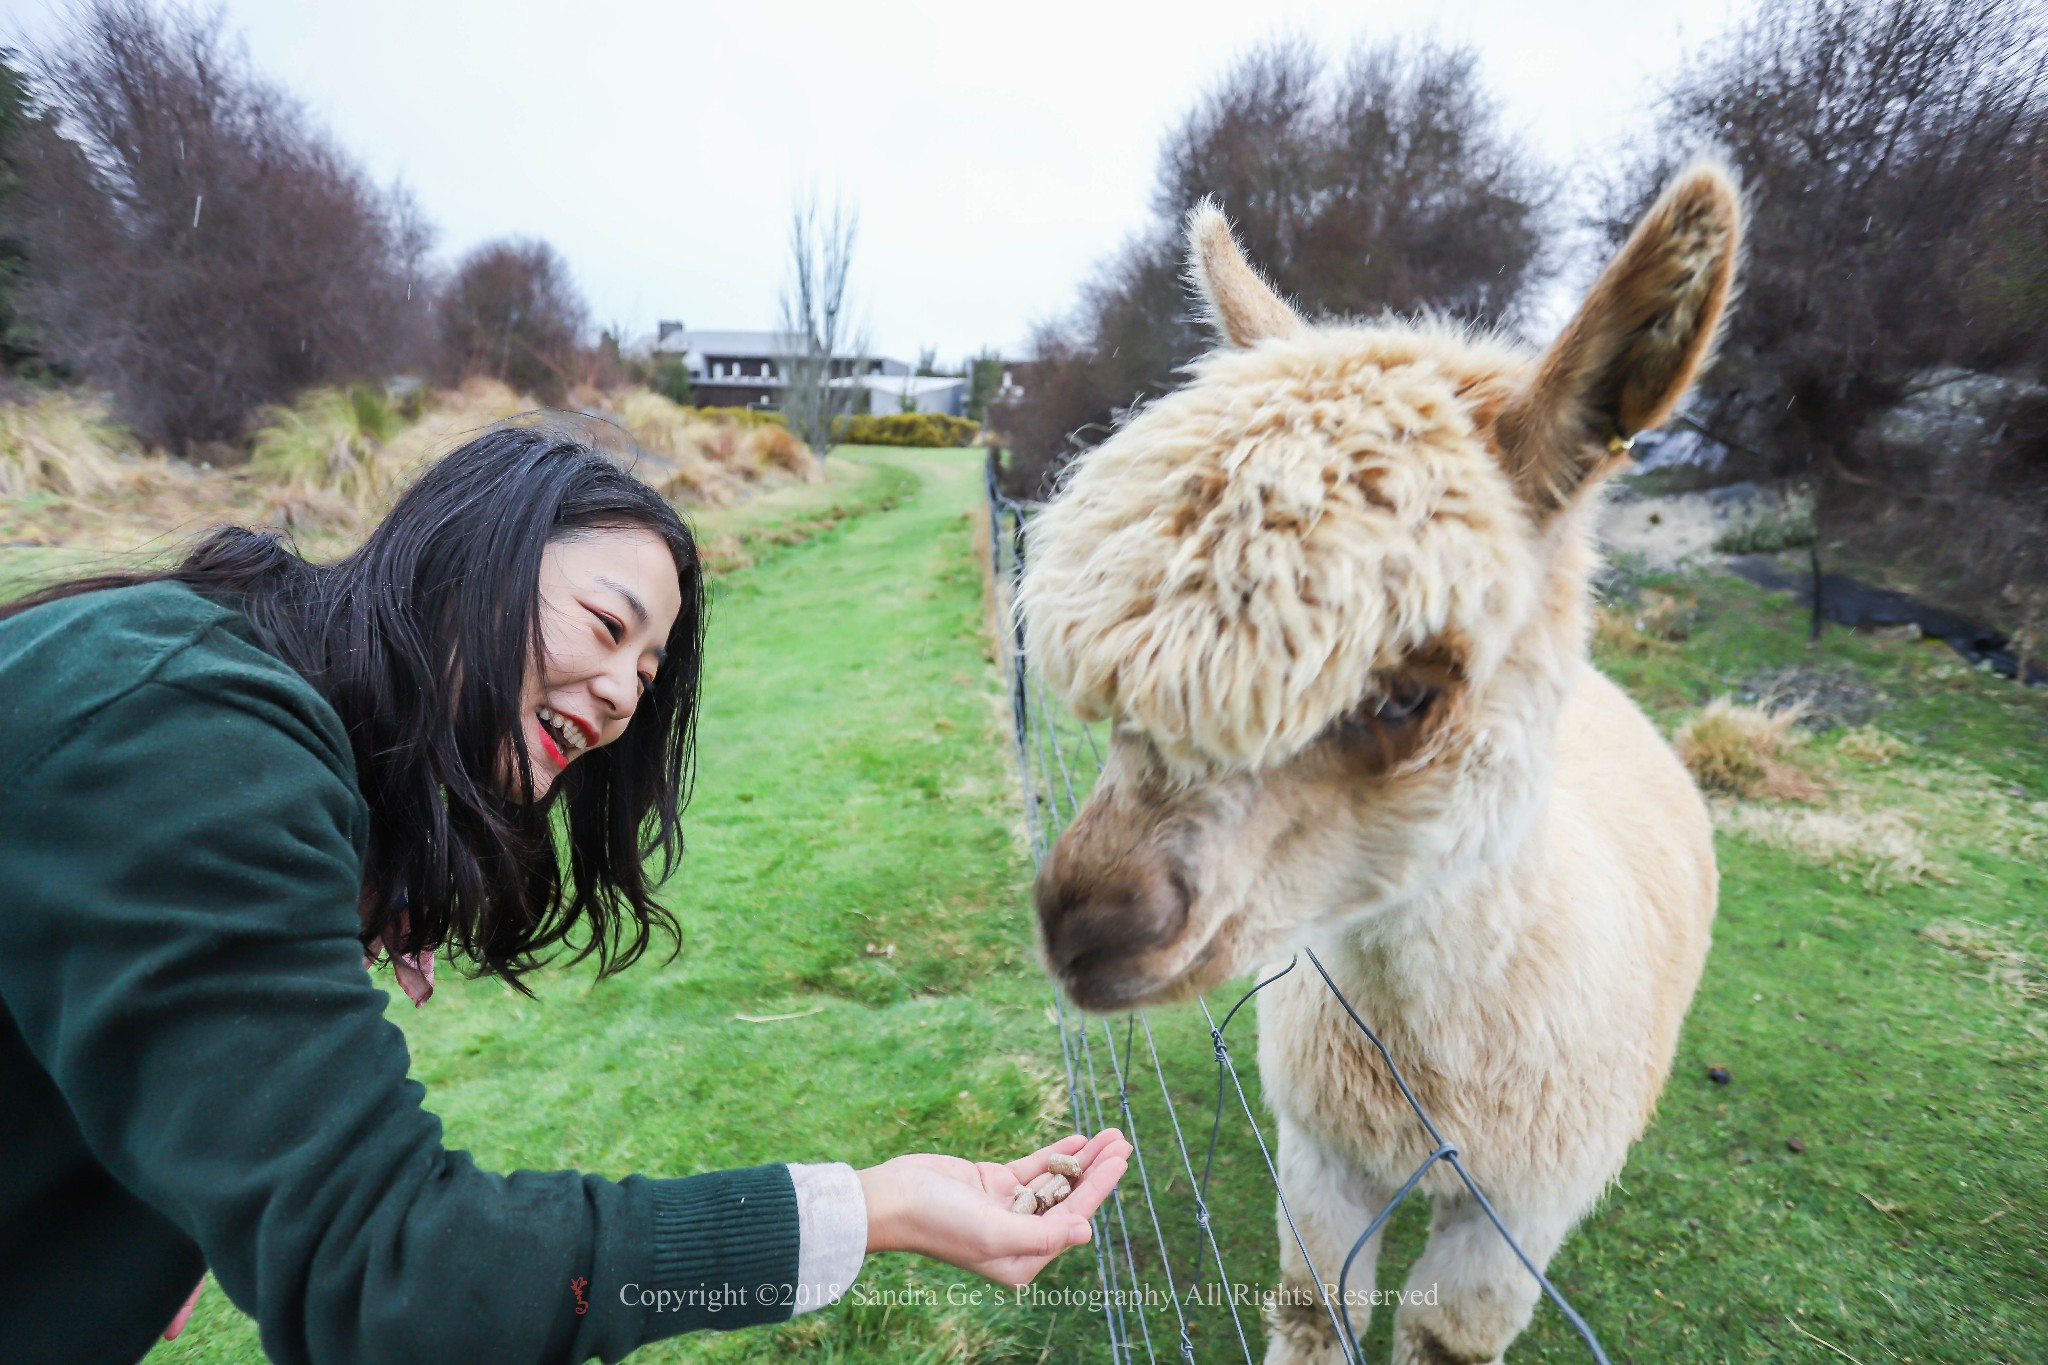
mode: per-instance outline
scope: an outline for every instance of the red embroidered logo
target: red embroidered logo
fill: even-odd
[[[589,1282],[587,1278],[578,1277],[571,1280],[570,1287],[577,1301],[576,1312],[579,1316],[587,1313],[588,1305],[583,1296],[583,1291]]]

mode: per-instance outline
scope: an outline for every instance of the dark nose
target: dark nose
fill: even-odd
[[[1033,890],[1049,967],[1063,979],[1114,969],[1142,952],[1173,941],[1186,927],[1192,897],[1186,877],[1171,859],[1163,854],[1132,852],[1100,866],[1082,866],[1067,840],[1060,841],[1042,867]]]

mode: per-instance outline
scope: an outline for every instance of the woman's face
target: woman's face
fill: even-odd
[[[545,796],[559,773],[585,752],[616,740],[624,731],[663,661],[666,641],[683,604],[674,560],[661,536],[640,526],[591,529],[548,544],[543,552],[538,585],[545,660],[528,668],[521,708],[534,798]]]

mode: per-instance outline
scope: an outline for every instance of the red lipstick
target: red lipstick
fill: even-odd
[[[563,756],[548,730],[547,726],[536,717],[535,724],[545,750],[558,768],[565,768],[568,760]]]

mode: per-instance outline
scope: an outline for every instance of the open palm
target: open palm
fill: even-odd
[[[1106,1129],[1090,1138],[1075,1134],[1010,1163],[978,1162],[936,1154],[907,1154],[860,1173],[869,1201],[869,1251],[912,1250],[1012,1287],[1028,1284],[1058,1252],[1090,1240],[1090,1220],[1125,1171],[1133,1148],[1116,1129]],[[1083,1175],[1067,1199],[1040,1215],[1012,1212],[1011,1203],[1018,1189],[1045,1173],[1054,1154],[1077,1156]]]

